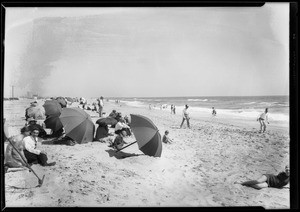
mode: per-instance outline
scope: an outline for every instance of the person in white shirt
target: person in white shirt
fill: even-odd
[[[187,121],[187,125],[189,129],[190,127],[189,118],[190,120],[190,118],[188,110],[189,106],[187,105],[185,105],[185,109],[184,107],[182,114],[183,117],[182,122],[180,126],[181,129],[185,120]]]
[[[43,166],[52,166],[56,164],[55,162],[49,163],[47,162],[48,158],[47,157],[47,153],[44,151],[37,149],[37,145],[42,139],[38,137],[39,133],[39,129],[37,128],[33,128],[31,132],[31,135],[24,138],[23,140],[25,149],[24,150],[24,154],[29,164],[36,163],[40,164]]]
[[[102,117],[103,108],[104,106],[103,97],[101,96],[98,100],[98,104],[99,112],[98,110],[99,114],[99,117]]]
[[[125,123],[125,119],[122,117],[121,117],[115,126],[115,132],[116,134],[120,134],[123,131],[125,131],[128,136],[132,136],[131,135],[130,127]]]
[[[265,112],[261,113],[259,117],[258,116],[257,121],[261,122],[260,123],[260,131],[258,132],[262,133],[260,132],[265,132],[266,130],[266,123],[265,123],[266,121],[269,125],[268,111],[268,107],[267,109],[266,107]]]

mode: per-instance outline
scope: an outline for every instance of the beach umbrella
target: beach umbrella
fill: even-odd
[[[108,116],[109,117],[104,117],[97,120],[96,123],[100,125],[106,124],[107,125],[113,125],[117,124],[117,120],[115,118]]]
[[[44,122],[46,126],[46,128],[48,128],[52,130],[54,132],[56,132],[62,128],[63,128],[63,126],[60,120],[59,115],[52,115],[48,116]]]
[[[45,109],[43,107],[39,106],[31,106],[27,108],[25,114],[26,112],[26,119],[31,118],[31,117],[35,119],[44,119],[45,117]]]
[[[137,141],[139,149],[145,154],[150,156],[159,157],[161,156],[162,151],[162,147],[161,136],[158,129],[150,119],[144,116],[140,115],[130,114],[131,116],[131,129]],[[131,145],[136,142],[134,142],[121,149],[123,149],[127,147],[127,146]]]
[[[62,123],[65,130],[66,135],[74,140],[78,143],[86,143],[93,140],[95,129],[94,123],[91,119],[90,115],[86,113],[83,109],[75,107],[72,107],[68,108],[63,108],[63,109],[60,116],[59,116],[61,123]]]
[[[46,100],[43,106],[44,107],[46,116],[54,115],[58,115],[58,117],[61,113],[62,108],[60,104],[59,104],[57,100]]]
[[[67,106],[67,102],[64,97],[57,97],[56,100],[58,101],[62,108],[65,108]]]

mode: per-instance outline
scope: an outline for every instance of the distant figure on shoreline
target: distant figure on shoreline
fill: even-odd
[[[171,108],[171,114],[176,114],[175,110],[176,110],[175,104],[174,106],[172,103]]]
[[[290,170],[288,165],[287,165],[284,172],[280,172],[278,175],[268,174],[263,174],[259,179],[255,180],[246,181],[241,183],[236,182],[235,184],[242,184],[240,185],[251,187],[256,189],[260,189],[270,187],[277,188],[281,188],[288,184],[290,180]]]
[[[269,125],[268,112],[268,107],[267,109],[266,107],[265,112],[261,113],[259,117],[258,116],[257,121],[261,122],[260,123],[260,131],[258,132],[262,133],[260,132],[265,132],[266,130],[266,125],[265,120]]]
[[[217,113],[214,107],[212,107],[212,116],[216,116]]]
[[[189,118],[190,120],[190,118],[188,110],[189,106],[186,104],[184,109],[183,110],[182,115],[183,117],[182,122],[180,126],[181,129],[185,120],[187,121],[187,125],[189,129],[190,127]]]
[[[163,142],[167,144],[169,143],[170,145],[172,142],[172,140],[168,137],[169,133],[169,132],[170,131],[166,130],[164,135],[162,139]]]

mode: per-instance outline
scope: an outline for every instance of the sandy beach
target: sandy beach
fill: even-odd
[[[73,146],[40,144],[40,148],[45,150],[48,154],[49,161],[56,161],[56,165],[51,167],[43,167],[39,165],[33,165],[32,169],[41,177],[45,175],[44,184],[40,187],[36,187],[38,181],[34,174],[25,169],[20,171],[9,171],[5,175],[5,199],[6,207],[149,207],[191,207],[261,206],[267,209],[286,209],[290,207],[290,188],[270,188],[259,190],[242,186],[233,182],[259,178],[264,173],[277,174],[283,170],[285,165],[289,164],[289,125],[270,123],[265,134],[258,133],[259,123],[255,120],[247,121],[224,116],[220,114],[212,118],[210,114],[191,113],[191,129],[186,128],[186,123],[183,128],[179,128],[182,118],[179,109],[176,115],[170,113],[169,109],[161,110],[129,106],[122,103],[117,105],[114,101],[105,102],[104,111],[108,115],[114,108],[124,115],[137,114],[144,115],[153,121],[163,136],[164,130],[169,130],[169,136],[174,142],[170,144],[164,144],[161,157],[151,157],[143,154],[135,144],[117,153],[105,143],[93,142]],[[21,127],[25,124],[24,115],[25,108],[29,106],[30,99],[15,101],[5,101],[4,116],[7,120],[10,136],[18,134]],[[94,124],[99,118],[97,112],[85,111],[91,115]],[[133,136],[125,139],[129,143],[135,141]]]

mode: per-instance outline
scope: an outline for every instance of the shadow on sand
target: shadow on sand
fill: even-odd
[[[116,150],[110,149],[108,150],[106,150],[104,151],[108,152],[110,157],[114,157],[118,159],[123,159],[129,157],[144,155],[145,154],[138,154],[130,153],[126,153],[122,151],[116,152]]]

